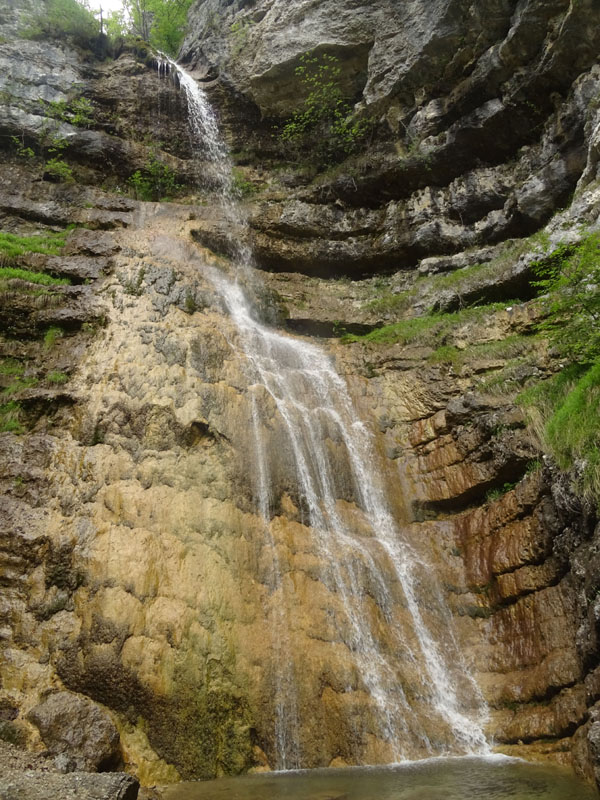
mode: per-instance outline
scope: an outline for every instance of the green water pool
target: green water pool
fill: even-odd
[[[168,800],[598,800],[600,796],[596,790],[559,767],[527,763],[517,760],[494,756],[489,758],[441,758],[384,767],[360,767],[340,769],[324,769],[271,773],[210,781],[178,784],[164,789],[161,796]]]

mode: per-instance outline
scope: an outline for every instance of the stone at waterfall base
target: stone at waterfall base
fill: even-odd
[[[0,800],[135,800],[138,796],[139,782],[131,776],[123,773],[99,773],[75,772],[64,774],[58,772],[53,762],[43,756],[21,750],[0,740]]]

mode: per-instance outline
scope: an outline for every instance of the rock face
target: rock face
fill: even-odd
[[[0,799],[5,800],[53,800],[58,796],[67,800],[135,800],[138,796],[139,784],[136,779],[123,773],[107,773],[99,774],[87,772],[64,773],[64,763],[59,769],[54,761],[42,755],[35,755],[0,740]]]
[[[460,0],[431,3],[350,3],[340,10],[334,2],[258,2],[249,6],[209,0],[196,3],[190,14],[190,31],[181,52],[189,66],[219,68],[222,81],[248,100],[268,124],[260,145],[264,153],[274,119],[287,118],[302,98],[303,84],[295,73],[303,52],[326,53],[338,58],[346,97],[357,102],[356,115],[377,124],[377,144],[367,158],[360,156],[336,177],[323,179],[296,192],[293,202],[278,196],[257,203],[252,217],[258,258],[267,268],[279,270],[299,269],[318,274],[363,274],[412,266],[422,258],[459,251],[534,232],[570,197],[586,166],[597,110],[591,101],[598,93],[598,34],[593,23],[593,2],[505,2],[467,3]],[[257,123],[253,117],[245,147],[256,138]],[[233,128],[245,124],[230,110]],[[588,179],[593,179],[598,157],[594,157]],[[311,165],[310,149],[302,157]]]
[[[137,169],[143,169],[153,156],[158,156],[185,180],[195,176],[186,176],[183,158],[190,157],[189,140],[180,95],[150,71],[145,61],[151,63],[154,57],[144,48],[127,50],[115,60],[101,62],[85,55],[66,41],[38,41],[22,38],[19,34],[31,24],[31,15],[40,10],[40,4],[36,1],[8,5],[0,24],[8,34],[0,44],[0,106],[3,110],[0,131],[8,150],[12,136],[24,146],[32,146],[30,161],[50,145],[50,138],[64,139],[65,148],[61,154],[75,169],[75,177],[83,183],[98,184],[105,181],[114,188],[119,178],[123,183]],[[83,97],[91,102],[91,118],[84,124],[73,124],[68,117],[58,115],[56,104],[68,104]]]
[[[578,241],[580,224],[596,225],[600,211],[597,29],[593,2],[351,2],[260,0],[250,4],[204,0],[193,7],[183,56],[219,107],[231,144],[248,148],[239,161],[255,192],[249,205],[252,240],[259,265],[270,268],[254,305],[282,328],[281,304],[288,306],[287,330],[328,337],[327,346],[372,437],[394,510],[408,541],[426,554],[454,620],[455,636],[490,708],[486,732],[508,753],[567,762],[589,778],[598,777],[597,523],[540,455],[514,402],[515,387],[558,368],[548,348],[535,337],[531,263],[560,243]],[[61,256],[29,255],[22,265],[71,279],[49,302],[16,284],[0,302],[2,362],[20,359],[37,375],[64,374],[65,385],[20,388],[22,433],[0,433],[2,595],[0,736],[52,754],[65,769],[129,769],[146,785],[273,767],[277,762],[277,694],[291,673],[303,719],[296,732],[304,766],[390,760],[393,744],[384,738],[338,613],[341,601],[307,523],[293,457],[272,399],[263,392],[265,449],[273,463],[272,518],[267,527],[256,505],[257,463],[252,431],[252,367],[213,280],[233,270],[223,253],[233,224],[210,192],[198,203],[141,203],[121,194],[129,175],[158,151],[143,140],[148,132],[163,142],[159,153],[184,181],[199,176],[177,86],[158,79],[147,56],[129,49],[112,63],[86,62],[68,46],[19,40],[0,43],[2,133],[37,147],[45,119],[38,101],[71,99],[73,82],[82,83],[96,110],[88,131],[63,123],[77,183],[51,183],[13,150],[0,178],[2,227],[28,233],[85,225],[69,234]],[[334,56],[342,66],[340,89],[375,126],[373,147],[311,183],[302,171],[275,170],[272,119],[287,117],[303,98],[294,70],[307,50]],[[363,333],[384,321],[493,301],[502,303],[457,321],[441,338],[339,343],[341,332]],[[370,535],[336,435],[326,445],[337,467],[335,512],[367,542]],[[409,657],[401,682],[436,753],[452,742],[421,710],[430,699]],[[366,585],[364,605],[388,650],[393,648],[392,626],[374,600],[382,586]],[[539,230],[576,188],[576,196],[536,240],[503,241]],[[435,619],[433,594],[418,603],[441,637],[448,618]],[[399,625],[407,616],[408,601],[394,603],[389,616]],[[280,611],[284,596],[290,598],[284,642]],[[50,328],[62,330],[57,347],[44,341]],[[393,587],[398,577],[384,569],[381,585]],[[274,562],[285,565],[280,586],[273,579]],[[331,275],[370,276],[363,281],[333,280]],[[424,740],[409,755],[428,753]],[[12,36],[16,15],[5,15]],[[281,673],[282,652],[292,668]]]

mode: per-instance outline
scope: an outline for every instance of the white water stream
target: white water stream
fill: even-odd
[[[252,273],[252,254],[244,236],[232,238],[231,247],[238,274],[236,283],[214,271],[208,277],[221,297],[238,333],[238,344],[247,363],[254,447],[256,508],[264,521],[265,542],[271,553],[271,591],[279,597],[272,620],[275,685],[274,710],[277,769],[303,767],[299,733],[305,724],[295,688],[298,680],[288,633],[295,600],[285,576],[271,529],[274,501],[272,487],[277,460],[265,445],[265,428],[272,424],[262,417],[266,396],[276,409],[277,424],[285,439],[278,444],[294,463],[297,502],[319,558],[321,580],[338,603],[329,612],[352,661],[362,692],[368,694],[372,711],[371,729],[386,745],[392,761],[408,758],[416,751],[433,756],[448,752],[478,754],[489,752],[482,728],[486,715],[483,699],[462,658],[452,632],[452,620],[429,565],[409,546],[391,512],[375,466],[377,461],[370,432],[358,418],[344,381],[336,372],[329,357],[314,344],[278,333],[258,320],[244,288]],[[213,182],[229,229],[243,231],[246,224],[232,185],[230,160],[213,111],[198,84],[170,59],[160,64],[160,75],[175,74],[186,96],[193,141],[214,172]],[[341,496],[350,496],[366,521],[357,531],[339,505]],[[418,675],[418,697],[405,695],[403,676],[407,668],[411,675]],[[428,714],[447,735],[433,742],[422,723]],[[357,686],[347,685],[345,691],[351,693]]]

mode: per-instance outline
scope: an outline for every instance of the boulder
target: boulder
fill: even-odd
[[[118,764],[120,758],[119,735],[110,715],[106,710],[88,698],[66,691],[62,691],[50,695],[28,713],[28,718],[39,730],[41,737],[51,754],[55,755],[57,765],[62,771],[69,772],[76,770],[102,771]]]

